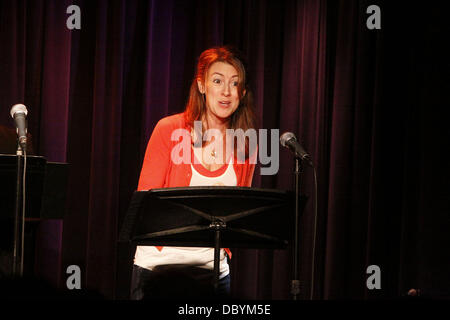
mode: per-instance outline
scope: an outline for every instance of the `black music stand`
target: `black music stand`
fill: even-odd
[[[25,207],[25,221],[29,222],[34,221],[40,221],[46,219],[62,219],[65,213],[66,207],[66,197],[68,174],[68,164],[64,163],[48,162],[43,156],[27,156]],[[11,266],[13,275],[22,276],[23,260],[23,253],[20,248],[22,244],[22,234],[24,230],[20,231],[20,236],[16,237],[12,233],[14,232],[15,212],[17,209],[16,189],[18,165],[18,156],[9,154],[0,154],[0,250],[7,252],[17,249],[17,258],[14,259]],[[23,209],[20,202],[19,210]],[[29,270],[34,270],[31,266]]]
[[[214,289],[217,290],[219,277],[219,262],[220,248],[234,247],[249,248],[286,248],[291,237],[293,229],[294,213],[294,196],[293,192],[268,189],[261,189],[245,187],[192,187],[153,189],[149,191],[138,191],[134,193],[119,236],[119,242],[129,242],[139,245],[214,247]]]

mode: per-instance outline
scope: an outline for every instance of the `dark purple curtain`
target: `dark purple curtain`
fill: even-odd
[[[450,282],[446,245],[449,241],[449,167],[444,156],[449,139],[446,119],[441,114],[449,104],[448,52],[443,45],[447,38],[444,11],[437,7],[400,6],[389,2],[349,1],[151,1],[42,1],[0,1],[0,125],[13,126],[9,111],[13,104],[23,102],[29,108],[29,130],[33,136],[34,151],[50,160],[70,163],[67,209],[64,219],[40,222],[36,243],[35,274],[60,287],[65,288],[67,266],[75,264],[81,267],[82,286],[110,298],[127,299],[133,250],[116,242],[132,194],[136,187],[146,145],[155,124],[161,117],[183,111],[198,55],[205,49],[214,45],[235,44],[248,56],[250,75],[261,128],[294,132],[312,156],[318,179],[317,208],[318,220],[313,261],[314,228],[314,182],[312,169],[303,168],[301,190],[309,197],[301,219],[300,265],[301,299],[309,299],[312,285],[317,299],[399,297],[412,287],[434,295],[447,295]],[[292,247],[287,250],[234,249],[232,263],[232,292],[234,297],[254,299],[289,299],[292,274]],[[278,175],[262,176],[256,168],[254,187],[293,190],[294,161],[290,152],[281,149]],[[382,30],[368,30],[366,8],[373,3],[381,7]],[[66,8],[73,3],[81,8],[81,30],[68,30]],[[381,270],[381,290],[368,290],[366,268],[377,264]]]

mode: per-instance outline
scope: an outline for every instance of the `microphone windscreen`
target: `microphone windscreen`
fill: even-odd
[[[297,140],[295,135],[291,132],[286,132],[282,134],[280,138],[280,142],[282,146],[287,147],[286,142],[293,138],[296,140]]]
[[[22,104],[15,104],[11,109],[10,113],[12,118],[14,118],[14,115],[17,113],[24,113],[25,115],[26,116],[28,112],[26,106]]]

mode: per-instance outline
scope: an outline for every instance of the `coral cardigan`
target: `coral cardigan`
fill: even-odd
[[[191,159],[191,152],[192,139],[190,134],[191,130],[185,119],[185,113],[180,113],[166,117],[160,120],[155,127],[147,146],[138,185],[138,191],[160,188],[183,187],[189,186],[192,174],[190,163],[182,163],[177,164],[171,160],[171,154],[183,155],[180,146],[189,151],[190,154],[185,156]],[[236,156],[234,156],[233,165],[237,180],[237,186],[246,187],[250,187],[252,182],[253,175],[256,161],[257,152],[255,151],[251,157],[246,159],[245,163],[237,163]],[[157,248],[162,251],[162,246]]]

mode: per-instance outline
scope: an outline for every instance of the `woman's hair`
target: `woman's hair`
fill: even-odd
[[[201,121],[206,113],[206,102],[198,87],[198,80],[205,85],[206,76],[209,69],[214,62],[222,62],[230,64],[237,70],[239,79],[238,92],[240,102],[238,107],[235,112],[230,116],[229,129],[242,129],[244,132],[249,129],[256,129],[256,118],[254,108],[253,96],[248,83],[248,76],[246,73],[246,61],[240,51],[231,46],[220,46],[208,49],[202,52],[198,60],[196,72],[190,88],[189,96],[185,111],[186,123],[193,128],[194,126],[194,121]],[[248,157],[248,139],[246,139],[245,148],[245,157]]]

